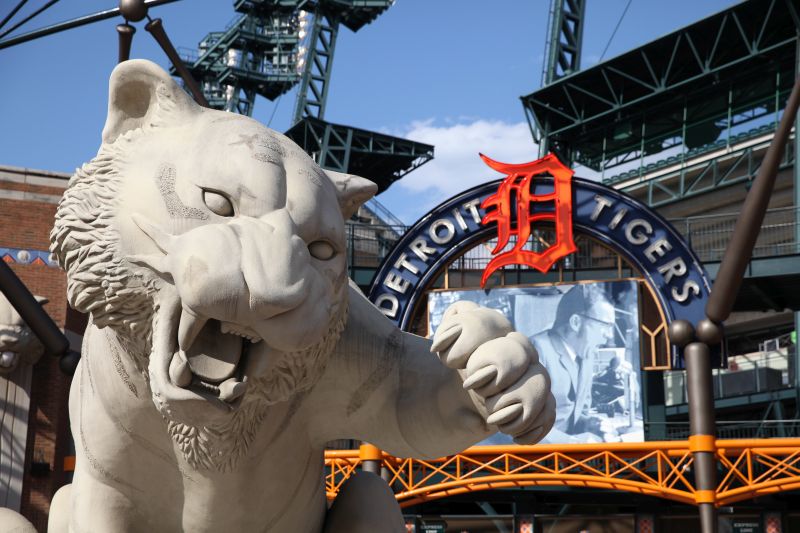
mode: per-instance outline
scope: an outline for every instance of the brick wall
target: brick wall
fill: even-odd
[[[59,370],[58,358],[45,354],[34,367],[32,384],[27,453],[22,496],[22,513],[42,532],[46,531],[49,506],[53,493],[64,483],[63,459],[70,442],[67,404],[70,379]],[[49,249],[49,233],[53,223],[57,202],[67,183],[67,175],[4,167],[0,167],[0,247],[33,251],[43,251]],[[7,259],[13,271],[32,293],[48,298],[49,302],[44,308],[62,329],[67,319],[66,280],[64,271],[44,263],[25,264]]]
[[[0,228],[2,228],[2,235],[0,235],[0,246],[14,248],[45,250],[49,249],[49,232],[53,225],[56,205],[39,202],[33,202],[21,200],[13,200],[0,198]]]

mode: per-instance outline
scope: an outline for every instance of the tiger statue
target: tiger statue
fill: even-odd
[[[498,312],[466,303],[451,307],[432,341],[400,331],[347,280],[344,223],[378,188],[364,178],[323,170],[291,140],[250,118],[197,106],[161,67],[142,59],[121,63],[111,75],[108,112],[98,156],[75,172],[59,205],[50,247],[67,274],[69,304],[90,316],[68,403],[77,457],[73,483],[56,494],[49,531],[247,532],[404,531],[401,514],[389,488],[359,474],[363,488],[351,490],[363,503],[326,506],[323,453],[328,441],[344,438],[365,440],[396,456],[438,457],[460,451],[499,430],[526,444],[536,442],[551,429],[555,412],[547,374],[531,344]]]

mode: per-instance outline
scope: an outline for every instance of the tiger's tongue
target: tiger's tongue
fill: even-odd
[[[242,344],[244,339],[236,335],[224,334],[219,331],[219,323],[215,321],[209,321],[185,353],[192,373],[205,381],[212,383],[218,383],[234,375],[242,353]]]

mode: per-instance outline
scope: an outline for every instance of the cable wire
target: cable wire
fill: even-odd
[[[269,127],[275,115],[284,93],[281,93],[278,98],[273,109],[269,119],[267,123],[267,127]]]
[[[628,1],[614,29],[598,61],[598,63],[602,61],[613,39],[621,24],[621,23],[625,16],[633,0],[628,0]]]
[[[24,5],[27,1],[28,0],[21,0],[19,4],[13,8],[9,14],[0,22],[0,28],[1,28],[20,10]]]
[[[50,7],[60,0],[51,0],[40,8],[1,34],[0,35],[0,39],[1,39],[43,12]]]
[[[16,36],[0,40],[0,50],[36,39],[82,26],[103,20],[116,17],[121,15],[120,7],[116,7],[111,9],[80,17],[41,28]],[[154,7],[171,3],[179,0],[145,0],[146,7]]]

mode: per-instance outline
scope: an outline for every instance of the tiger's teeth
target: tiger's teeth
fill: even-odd
[[[256,343],[262,340],[260,337],[247,327],[229,323],[221,322],[220,330],[222,333],[235,335],[246,339],[252,343]]]
[[[247,382],[238,381],[234,378],[230,378],[219,385],[219,398],[224,401],[231,402],[243,395],[245,393],[247,386]]]
[[[208,320],[208,318],[200,316],[196,314],[186,306],[183,306],[180,319],[178,334],[178,340],[179,346],[182,351],[188,351],[194,341],[201,330]]]
[[[173,356],[173,357],[169,367],[169,376],[171,381],[177,386],[183,388],[188,387],[192,379],[192,374],[185,355],[181,350]]]

